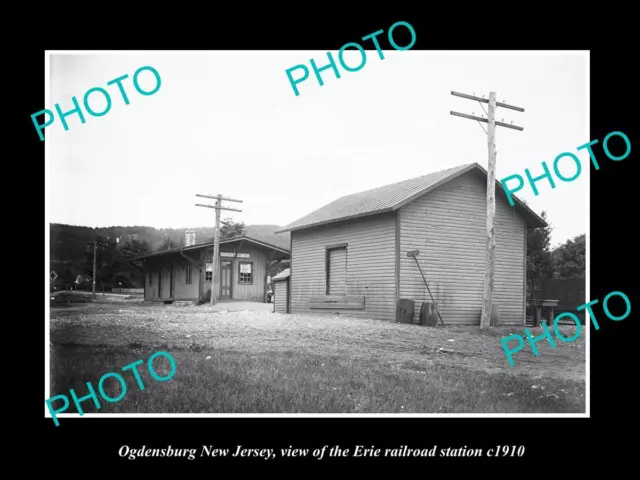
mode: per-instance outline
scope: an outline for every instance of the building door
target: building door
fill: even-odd
[[[347,261],[346,248],[342,247],[328,250],[328,268],[327,295],[346,295],[346,269]]]
[[[174,297],[174,270],[174,266],[172,263],[170,266],[170,270],[169,289],[169,297],[172,298]]]
[[[220,299],[232,299],[232,294],[231,290],[233,273],[233,262],[229,260],[221,260],[220,285]]]
[[[157,288],[158,294],[158,298],[162,298],[162,286],[163,288],[162,281],[162,266],[161,266],[159,267],[158,268],[158,284]]]
[[[164,265],[160,268],[159,281],[159,298],[166,299],[170,299],[173,293],[172,282],[173,270],[171,266]]]

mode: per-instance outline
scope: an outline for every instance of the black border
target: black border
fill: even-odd
[[[634,364],[632,357],[636,336],[630,331],[635,321],[633,314],[623,322],[601,321],[598,332],[591,328],[591,419],[415,419],[373,419],[351,418],[287,419],[249,418],[221,419],[62,419],[58,429],[49,418],[44,418],[46,467],[66,475],[108,472],[126,477],[195,467],[210,475],[228,475],[219,467],[275,467],[279,471],[298,465],[334,466],[340,468],[351,462],[358,472],[367,465],[377,469],[387,464],[410,474],[446,473],[462,469],[511,475],[526,473],[517,467],[536,466],[535,475],[557,475],[588,470],[592,462],[614,460],[616,468],[633,458],[633,430],[627,438],[625,426],[635,417]],[[379,19],[360,17],[355,21],[323,4],[315,7],[332,14],[330,19],[315,18],[313,6],[299,4],[285,12],[263,17],[253,11],[256,22],[221,12],[200,20],[189,14],[187,34],[179,34],[180,16],[164,23],[152,19],[154,12],[135,20],[123,13],[112,17],[109,28],[93,31],[89,21],[64,17],[50,20],[57,33],[47,28],[46,49],[244,49],[335,50],[348,42],[402,20],[412,23],[419,39],[412,50],[438,50],[442,49],[487,50],[590,50],[591,100],[591,139],[600,139],[613,130],[625,131],[634,145],[637,135],[631,119],[637,81],[632,64],[638,52],[630,49],[632,32],[623,23],[624,11],[612,9],[615,20],[583,11],[588,19],[582,24],[575,12],[562,17],[557,3],[552,12],[540,5],[540,12],[524,11],[518,19],[504,15],[497,6],[480,5],[465,17],[428,8],[419,15],[389,15],[383,20],[384,8],[362,3],[354,8],[380,11]],[[635,151],[623,162],[601,161],[599,172],[591,168],[591,205],[590,244],[591,299],[601,299],[612,290],[624,291],[635,305],[633,284],[636,235],[627,233],[637,217]],[[200,459],[193,461],[148,458],[131,461],[120,458],[116,452],[122,444],[155,446],[194,447],[206,444],[274,448],[291,445],[306,448],[338,444],[347,449],[357,444],[389,447],[407,444],[413,447],[450,446],[488,447],[494,445],[526,445],[526,454],[521,458],[346,459],[336,458],[319,461],[312,458],[266,461],[245,459]],[[19,87],[27,88],[20,98],[19,122],[25,135],[26,158],[42,163],[45,148],[35,132],[29,115],[45,108],[41,87],[44,76],[43,49],[32,48],[21,53]],[[42,415],[41,397],[29,394],[29,415]],[[597,47],[597,34],[609,47]],[[27,230],[37,224],[28,214]],[[23,319],[27,329],[38,323]],[[84,36],[78,26],[84,24],[88,30]],[[27,455],[33,451],[21,443]],[[282,18],[280,26],[273,18]]]

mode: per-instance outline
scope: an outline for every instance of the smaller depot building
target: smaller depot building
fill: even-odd
[[[188,301],[196,304],[210,301],[213,279],[213,242],[199,244],[151,253],[136,258],[131,261],[145,272],[144,301],[163,302]],[[237,300],[267,302],[267,272],[270,267],[282,261],[290,258],[290,251],[246,236],[219,241],[220,253],[218,269],[218,285],[216,285],[219,300]]]

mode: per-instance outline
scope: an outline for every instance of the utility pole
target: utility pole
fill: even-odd
[[[221,210],[225,210],[238,212],[242,212],[242,210],[222,206],[222,201],[228,201],[242,203],[242,200],[238,200],[222,196],[221,193],[215,196],[196,194],[197,197],[207,198],[216,200],[215,205],[196,204],[196,206],[216,209],[216,215],[214,237],[213,267],[211,293],[211,306],[214,306],[217,302],[218,289],[220,288],[219,273],[219,238]]]
[[[94,239],[93,244],[94,249],[93,254],[93,264],[92,285],[92,300],[95,301],[95,297],[96,277],[96,268],[97,246],[97,240]]]
[[[211,300],[211,306],[214,306],[217,302],[217,298],[220,280],[219,277],[219,240],[220,220],[221,214],[220,210],[221,206],[221,201],[219,197],[215,203],[215,212],[216,220],[214,234],[213,268],[212,279]]]
[[[486,257],[483,299],[480,329],[489,327],[493,307],[492,300],[494,284],[495,262],[495,231],[494,227],[495,211],[495,182],[496,160],[497,153],[495,139],[495,127],[500,126],[520,131],[524,128],[503,121],[497,122],[495,118],[496,107],[501,107],[517,111],[524,112],[524,108],[513,106],[496,100],[496,92],[490,92],[489,99],[481,98],[474,95],[464,94],[452,91],[452,95],[471,100],[478,101],[484,111],[484,103],[488,104],[487,118],[470,115],[451,111],[450,115],[476,120],[484,130],[481,122],[487,123],[488,127],[485,131],[487,135],[488,155],[488,170],[486,196]]]
[[[93,243],[93,263],[92,286],[92,300],[95,301],[96,278],[97,254],[97,246],[109,246],[108,242],[109,238],[108,236],[105,241],[103,237],[97,237],[99,238],[94,238]],[[103,296],[104,298],[104,283],[102,283]],[[119,242],[119,238],[115,241]]]

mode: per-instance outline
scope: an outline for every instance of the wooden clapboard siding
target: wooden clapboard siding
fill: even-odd
[[[462,324],[479,325],[484,283],[486,223],[486,177],[471,171],[399,208],[400,237],[400,274],[399,297],[414,300],[416,320],[419,314],[421,301],[431,301],[414,259],[406,256],[406,251],[419,249],[418,260],[440,309],[444,322],[448,325]],[[496,191],[495,237],[496,241],[494,289],[493,302],[499,305],[500,324],[523,324],[524,266],[525,225],[523,220],[509,205],[503,193]]]
[[[347,310],[355,309],[356,310],[364,310],[365,306],[365,298],[362,294],[357,296],[351,295],[324,295],[326,296],[311,297],[309,301],[309,307],[313,309],[319,309],[332,310],[336,308]]]
[[[242,251],[250,253],[251,257],[247,259],[243,258],[238,258],[233,260],[233,279],[232,292],[234,300],[243,300],[261,302],[265,301],[265,293],[266,272],[267,256],[262,251],[252,248],[243,248]],[[253,262],[253,271],[252,284],[239,284],[239,263],[244,261],[249,261]],[[225,258],[225,260],[230,260],[230,258]]]
[[[395,213],[388,213],[367,218],[292,232],[291,236],[292,252],[292,274],[290,278],[291,313],[331,312],[327,309],[315,310],[309,309],[309,301],[313,297],[326,295],[326,247],[347,242],[347,258],[346,295],[365,295],[365,310],[339,310],[350,315],[383,320],[394,321],[395,317]]]
[[[174,266],[174,273],[175,277],[174,281],[175,289],[174,295],[176,299],[198,299],[198,291],[199,273],[198,268],[193,265],[188,263],[188,261],[181,257],[177,257]],[[187,265],[191,265],[191,283],[187,284],[186,282],[187,278]]]
[[[250,258],[237,258],[220,256],[220,261],[225,260],[232,261],[232,270],[233,268],[231,291],[233,300],[239,300],[261,302],[265,302],[264,293],[265,289],[267,256],[264,252],[259,249],[244,245],[237,253],[249,254]],[[242,262],[253,262],[253,280],[251,284],[239,284],[239,264]],[[220,253],[235,253],[233,249],[226,245],[222,244],[220,248]],[[211,262],[213,255],[212,249],[206,250],[206,262]],[[220,298],[220,262],[218,268],[218,287],[217,285],[218,298]],[[204,281],[204,291],[211,290],[211,281]]]
[[[283,280],[274,282],[274,311],[277,313],[287,313],[288,299],[288,280],[287,279]]]
[[[148,263],[145,267],[145,282],[144,299],[150,301],[157,296],[156,292],[158,279],[154,268],[149,268]],[[151,284],[149,284],[149,280],[151,277]]]
[[[197,300],[199,295],[199,287],[200,277],[198,268],[192,265],[191,270],[191,284],[186,284],[186,273],[185,268],[186,260],[178,254],[166,254],[168,255],[148,259],[145,266],[145,291],[144,296],[145,300]],[[158,289],[159,283],[158,274],[160,265],[162,268],[162,298],[160,298]],[[171,279],[173,281],[173,296],[169,296]],[[148,285],[149,273],[151,273],[152,279],[152,286]],[[173,268],[173,280],[171,277],[171,268]]]

